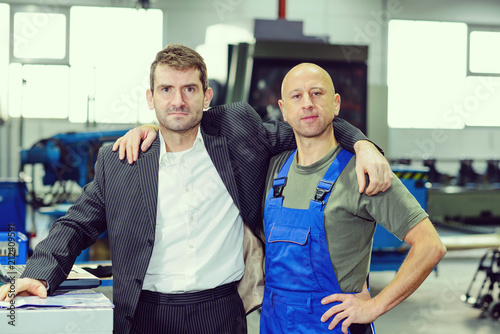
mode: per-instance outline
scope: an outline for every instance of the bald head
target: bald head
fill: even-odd
[[[329,89],[333,96],[335,94],[335,90],[333,82],[329,74],[324,69],[317,65],[312,63],[302,63],[292,68],[285,76],[282,83],[281,90],[281,96],[283,100],[291,92],[304,80],[308,78],[314,78],[319,81],[323,83],[325,89]]]
[[[303,63],[294,67],[288,72],[283,80],[281,93],[282,97],[278,102],[284,120],[289,123],[295,133],[297,139],[303,137],[315,137],[323,135],[327,130],[331,129],[334,117],[338,115],[340,108],[340,95],[335,93],[335,89],[330,75],[323,68],[311,63]]]

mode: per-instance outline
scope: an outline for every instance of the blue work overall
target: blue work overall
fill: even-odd
[[[330,257],[325,234],[323,210],[336,180],[353,155],[349,152],[342,149],[332,163],[317,187],[315,198],[311,200],[309,210],[287,208],[283,206],[282,190],[285,186],[289,169],[296,154],[296,151],[289,157],[274,180],[272,188],[267,197],[264,216],[266,244],[265,267],[265,291],[261,316],[260,333],[341,333],[342,321],[332,330],[327,330],[332,318],[323,323],[320,319],[323,314],[337,303],[322,305],[321,301],[324,297],[337,293],[342,293]]]

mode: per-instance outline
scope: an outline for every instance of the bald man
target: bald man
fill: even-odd
[[[264,211],[266,248],[265,262],[266,283],[261,319],[261,333],[374,333],[372,322],[404,300],[417,289],[445,254],[446,250],[425,211],[396,177],[391,188],[374,196],[359,193],[356,186],[355,157],[339,145],[335,138],[332,120],[339,114],[341,103],[340,95],[336,93],[332,80],[328,73],[317,65],[306,63],[295,66],[285,77],[282,86],[282,98],[278,103],[284,119],[293,128],[298,150],[285,152],[273,158],[267,174],[265,207]],[[372,240],[377,221],[400,239],[404,239],[412,248],[394,279],[373,299],[365,292],[361,292],[368,278]]]

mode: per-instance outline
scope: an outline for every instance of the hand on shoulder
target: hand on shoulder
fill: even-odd
[[[124,159],[126,154],[129,164],[131,164],[136,161],[137,161],[139,153],[139,146],[143,152],[147,151],[156,138],[159,127],[153,124],[147,124],[134,128],[130,130],[123,136],[117,139],[113,145],[113,151],[119,150],[119,159],[122,160]]]

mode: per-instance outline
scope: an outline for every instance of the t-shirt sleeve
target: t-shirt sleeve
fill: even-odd
[[[386,192],[381,192],[373,196],[368,196],[364,193],[360,195],[357,215],[363,218],[367,219],[371,218],[396,236],[399,240],[403,240],[410,229],[429,215],[426,212],[415,198],[394,174],[392,185]]]

